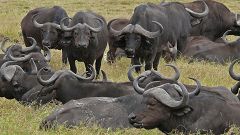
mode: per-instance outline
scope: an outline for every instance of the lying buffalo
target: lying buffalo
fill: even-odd
[[[51,78],[47,80],[42,79],[41,74],[44,69],[44,68],[39,71],[38,74],[38,80],[41,85],[42,85],[46,87],[42,90],[40,95],[46,95],[53,92],[55,89],[56,91],[56,99],[61,102],[64,103],[68,102],[70,100],[74,99],[78,99],[88,97],[117,97],[132,94],[134,91],[131,84],[127,82],[125,83],[116,83],[110,82],[96,81],[92,81],[95,77],[95,72],[94,68],[90,65],[92,73],[88,78],[78,75],[69,70],[63,70],[57,71],[53,74]]]
[[[230,42],[229,42],[225,39],[226,35],[228,35],[232,33],[232,31],[227,31],[223,36],[224,43],[220,43],[214,42],[210,40],[205,37],[201,36],[196,37],[192,37],[188,38],[188,41],[187,46],[184,52],[183,53],[184,56],[189,57],[193,59],[201,60],[205,60],[209,61],[223,64],[228,61],[231,61],[235,59],[240,58],[239,52],[240,48],[240,39],[239,37],[236,41]]]
[[[135,8],[132,16],[129,22],[129,24],[120,30],[116,30],[113,28],[110,29],[112,33],[116,36],[124,36],[126,41],[125,52],[129,58],[134,58],[132,63],[136,64],[140,64],[139,59],[144,57],[145,66],[145,70],[149,70],[153,67],[156,70],[159,63],[159,59],[161,55],[163,46],[166,46],[169,41],[173,45],[177,45],[177,48],[181,53],[184,49],[186,44],[186,40],[189,34],[191,28],[191,24],[190,19],[192,16],[203,17],[207,15],[208,11],[208,7],[204,2],[205,11],[201,13],[196,13],[189,9],[185,8],[183,4],[176,2],[172,2],[162,5],[157,5],[150,3],[140,5]]]
[[[153,87],[140,88],[136,83],[136,90],[143,95],[142,103],[141,108],[139,108],[128,116],[129,117],[129,121],[133,126],[137,128],[141,128],[150,129],[157,128],[163,132],[168,133],[176,129],[186,134],[200,131],[200,133],[212,132],[215,134],[219,134],[223,133],[229,129],[231,124],[238,126],[240,125],[240,121],[238,117],[240,110],[240,102],[233,94],[229,93],[228,94],[229,90],[223,87],[204,87],[200,88],[201,93],[188,93],[188,86],[184,85],[179,82],[174,83],[176,84],[166,83],[159,86],[159,82],[155,82],[150,85]],[[224,94],[219,94],[219,91],[226,92],[228,96]]]
[[[66,32],[71,32],[72,36],[72,42],[67,48],[67,55],[70,66],[71,71],[75,72],[76,74],[77,70],[75,63],[76,60],[83,62],[84,62],[86,69],[88,73],[92,72],[90,70],[89,64],[93,65],[93,64],[96,59],[95,66],[97,74],[98,76],[100,71],[101,66],[101,62],[103,57],[104,51],[106,47],[107,43],[107,25],[105,19],[101,16],[93,12],[89,11],[84,12],[80,11],[75,14],[68,26],[64,25],[65,20],[69,19],[70,18],[66,18],[62,19],[61,24],[61,28]]]
[[[1,49],[5,54],[4,58],[0,61],[0,65],[1,65],[7,61],[16,61],[18,62],[14,64],[18,64],[21,68],[22,67],[24,71],[29,72],[27,71],[31,71],[31,65],[29,62],[29,61],[32,57],[34,61],[35,62],[38,69],[40,69],[43,67],[44,67],[48,66],[48,62],[49,62],[51,58],[51,54],[48,48],[46,46],[44,49],[44,54],[42,54],[40,50],[36,45],[37,44],[35,39],[31,37],[27,37],[32,41],[32,45],[28,47],[23,48],[20,44],[16,44],[12,45],[6,49],[4,48],[5,44],[9,39],[7,38],[3,40],[0,46],[1,46]]]
[[[240,29],[240,15],[232,12],[223,4],[217,1],[211,0],[204,0],[204,1],[207,5],[209,8],[209,12],[206,17],[202,18],[192,18],[192,24],[196,24],[192,27],[191,32],[190,31],[191,36],[202,36],[206,37],[210,40],[215,42],[219,38],[228,30],[230,30],[234,31],[234,35],[239,35]],[[202,5],[203,5],[201,1],[193,1],[195,2],[185,3],[184,2],[184,6],[190,9],[193,9],[197,11],[202,11]]]
[[[120,128],[128,128],[133,126],[128,122],[128,115],[132,112],[142,108],[141,100],[142,100],[141,95],[133,94],[134,95],[129,95],[116,98],[102,97],[95,97],[85,98],[77,100],[72,100],[57,109],[43,120],[40,126],[41,129],[45,129],[54,128],[59,125],[64,125],[68,127],[72,127],[77,126],[81,123],[85,125],[92,126],[94,123],[104,128],[113,128],[111,129]],[[230,91],[225,88],[221,87],[200,87],[200,83],[196,80],[198,87],[194,86],[184,85],[191,91],[190,96],[197,94],[205,96],[205,95],[210,93],[214,95],[218,95],[224,98],[227,102],[232,103],[238,103],[239,101]],[[165,85],[164,88],[170,85],[165,83],[177,83],[172,80],[161,80],[158,85]],[[155,81],[148,84],[147,88],[154,87],[156,83]],[[138,78],[135,80],[139,80],[139,76]],[[137,81],[133,82],[137,84]],[[199,93],[199,89],[202,91]],[[182,112],[177,112],[180,114]],[[136,92],[140,92],[139,90]]]
[[[41,47],[45,46],[51,49],[63,49],[64,47],[60,42],[61,39],[64,33],[61,29],[60,24],[61,19],[68,16],[65,10],[61,7],[57,6],[54,6],[50,8],[45,8],[43,7],[34,9],[28,12],[27,14],[22,20],[21,24],[22,32],[24,40],[26,46],[30,46],[32,44],[28,41],[27,37],[32,37],[37,40],[37,45]],[[66,56],[66,52],[62,51],[63,56],[62,58],[65,63],[67,58]]]

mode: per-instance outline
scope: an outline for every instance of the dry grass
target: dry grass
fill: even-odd
[[[22,18],[28,11],[37,7],[59,5],[65,8],[69,15],[72,16],[79,10],[92,10],[104,16],[108,20],[120,17],[130,17],[135,6],[146,1],[142,0],[87,0],[89,1],[81,0],[50,0],[0,0],[0,16],[1,20],[0,27],[0,35],[8,36],[14,41],[23,42],[21,35],[20,23]],[[49,104],[38,109],[35,109],[31,107],[27,107],[20,105],[16,100],[7,100],[3,98],[0,98],[0,130],[1,134],[84,134],[99,134],[103,135],[108,134],[112,134],[116,135],[121,134],[152,134],[150,135],[160,134],[161,132],[157,130],[146,131],[146,130],[131,129],[110,131],[96,127],[90,128],[82,126],[72,130],[66,129],[62,127],[54,131],[42,131],[38,130],[39,122],[46,116],[57,106]],[[228,69],[229,63],[225,65],[218,65],[213,63],[201,62],[196,62],[189,64],[187,60],[182,58],[176,61],[176,65],[181,69],[181,81],[188,84],[192,84],[192,82],[186,78],[190,76],[201,80],[202,84],[208,86],[224,86],[229,88],[236,82],[231,79],[228,73]],[[114,81],[127,81],[127,77],[126,75],[130,61],[126,59],[122,59],[113,65],[108,65],[104,59],[102,69],[107,71],[108,78]],[[56,70],[60,69],[62,67],[61,60],[61,53],[58,51],[53,51],[53,58],[50,65]],[[217,1],[222,2],[225,4],[232,10],[236,12],[240,12],[240,0],[219,0]],[[159,67],[160,72],[166,75],[171,75],[171,70],[164,66],[164,61],[161,61]],[[232,128],[227,134],[234,133],[239,134],[239,128]],[[83,63],[78,65],[80,71],[83,72]],[[159,0],[149,0],[154,3],[159,3]],[[240,72],[240,68],[236,67],[236,71]],[[191,0],[184,0],[181,2],[186,2]]]

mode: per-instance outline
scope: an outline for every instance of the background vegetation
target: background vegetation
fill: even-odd
[[[66,9],[70,17],[80,10],[92,10],[104,16],[108,20],[115,18],[129,18],[132,14],[134,7],[147,1],[143,0],[76,0],[27,0],[0,0],[0,16],[1,20],[0,27],[0,37],[6,36],[11,38],[12,42],[18,42],[23,43],[20,25],[21,19],[26,15],[28,11],[37,7],[51,7],[54,5],[59,5]],[[84,135],[89,134],[112,134],[116,135],[121,134],[130,134],[134,135],[139,134],[152,134],[150,135],[160,134],[161,132],[155,129],[150,131],[134,129],[120,130],[113,131],[99,128],[97,126],[92,128],[81,126],[75,129],[67,129],[62,127],[56,130],[46,131],[40,131],[38,128],[40,121],[46,116],[57,106],[55,105],[49,104],[37,109],[32,107],[23,106],[14,100],[8,100],[4,98],[0,98],[0,134],[62,134],[80,134]],[[235,81],[231,79],[228,73],[229,62],[225,65],[218,65],[213,63],[201,62],[195,62],[188,65],[188,60],[181,58],[174,63],[181,69],[181,81],[187,84],[191,84],[193,83],[186,78],[190,76],[201,80],[202,85],[211,86],[224,86],[229,88],[235,84]],[[113,81],[127,81],[127,77],[126,75],[130,61],[124,58],[114,64],[108,65],[104,59],[102,69],[107,72],[108,78]],[[62,66],[61,61],[61,51],[52,51],[53,57],[50,65],[56,70],[61,69]],[[234,12],[240,12],[240,0],[219,0],[217,1],[222,2]],[[171,75],[171,71],[163,65],[166,63],[161,59],[161,65],[159,65],[159,71],[166,75]],[[226,134],[235,133],[239,134],[239,128],[233,128]],[[80,73],[84,71],[83,64],[78,64]],[[149,2],[157,3],[161,2],[158,0],[149,0]],[[181,2],[188,2],[191,0],[178,0]],[[240,68],[236,67],[236,72],[240,72]]]

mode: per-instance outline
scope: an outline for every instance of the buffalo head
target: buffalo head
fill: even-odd
[[[162,34],[163,30],[163,26],[158,22],[156,21],[152,21],[152,23],[158,26],[158,30],[154,32],[151,32],[142,27],[142,26],[138,24],[132,25],[134,24],[129,24],[126,26],[121,30],[116,30],[111,27],[110,28],[110,32],[114,34],[113,35],[117,36],[124,35],[126,43],[125,51],[127,55],[127,57],[131,58],[134,57],[135,51],[136,49],[140,47],[141,44],[152,44],[148,41],[151,39],[157,38],[158,37]]]
[[[178,82],[174,84],[166,83],[161,85],[155,86],[152,83],[158,83],[159,85],[159,82],[153,82],[149,84],[150,85],[154,86],[155,87],[150,87],[146,86],[146,90],[142,91],[143,96],[142,103],[142,107],[135,113],[131,113],[128,118],[129,118],[129,121],[134,127],[139,128],[143,128],[150,129],[154,128],[161,127],[161,124],[164,123],[169,122],[170,119],[175,116],[176,117],[181,117],[188,113],[192,111],[192,109],[189,105],[189,98],[194,97],[194,96],[199,94],[200,90],[200,81],[199,83],[196,79],[190,78],[192,79],[197,83],[197,87],[193,92],[189,93],[188,93],[187,89],[182,83]],[[136,79],[140,79],[145,76],[140,76]]]
[[[66,17],[61,20],[60,25],[62,29],[63,30],[67,32],[72,32],[72,34],[74,41],[74,45],[77,47],[82,47],[87,48],[92,37],[93,39],[94,37],[93,33],[97,33],[101,31],[103,31],[102,30],[104,26],[104,21],[102,19],[98,18],[95,19],[100,23],[97,24],[101,24],[99,26],[95,28],[86,23],[78,23],[73,25],[75,26],[68,27],[64,24],[65,20],[71,19],[67,17]],[[71,23],[70,24],[71,26]]]
[[[13,61],[7,61],[9,62],[5,62],[1,67],[0,70],[2,77],[3,81],[4,81],[11,84],[10,85],[14,88],[13,94],[16,99],[20,99],[21,97],[26,91],[27,86],[25,85],[31,84],[31,80],[28,80],[28,77],[29,73],[25,72],[20,66],[16,65],[9,65],[17,62]],[[30,74],[37,74],[37,69],[36,65],[33,60],[33,59],[30,60],[31,64],[32,70]]]
[[[42,45],[45,46],[49,48],[54,48],[58,47],[56,46],[58,42],[58,40],[61,35],[60,32],[61,34],[61,28],[59,24],[52,22],[46,22],[42,24],[42,23],[37,22],[37,18],[38,14],[35,14],[32,18],[33,23],[35,27],[41,29],[42,39]]]

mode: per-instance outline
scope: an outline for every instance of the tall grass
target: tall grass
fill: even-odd
[[[26,0],[0,0],[0,16],[1,20],[0,25],[0,37],[5,36],[10,37],[12,41],[23,43],[20,25],[21,20],[28,11],[37,7],[51,7],[54,5],[59,5],[66,9],[70,17],[74,15],[77,11],[84,10],[92,10],[104,16],[108,20],[120,17],[125,18],[129,18],[131,15],[135,6],[142,3],[146,3],[146,0],[76,0]],[[0,134],[8,135],[17,134],[62,134],[80,134],[84,135],[89,134],[102,134],[100,135],[111,134],[115,135],[122,134],[149,134],[153,135],[162,133],[156,129],[151,131],[135,129],[118,130],[114,131],[103,129],[97,127],[88,127],[80,126],[75,129],[68,129],[61,127],[57,130],[43,131],[38,130],[39,123],[46,116],[57,106],[55,105],[49,104],[37,109],[32,107],[23,106],[14,100],[8,100],[4,98],[0,98]],[[231,79],[228,73],[229,62],[225,65],[220,65],[212,63],[202,62],[194,62],[188,65],[188,59],[181,58],[174,63],[180,68],[181,76],[180,80],[184,83],[190,84],[194,83],[186,78],[189,77],[193,77],[199,79],[202,83],[202,85],[209,86],[224,86],[228,88],[234,85],[235,81]],[[124,58],[109,66],[103,59],[102,70],[107,71],[107,75],[109,79],[116,82],[127,81],[127,77],[126,74],[129,66],[130,60]],[[51,63],[50,63],[54,70],[58,70],[62,68],[60,51],[52,50],[53,57]],[[233,11],[240,12],[240,0],[218,0],[226,5]],[[164,66],[166,64],[162,59],[159,66],[159,71],[165,75],[171,75],[172,70]],[[234,133],[239,134],[239,128],[232,128],[227,134]],[[84,72],[83,64],[79,63],[78,66],[80,72]],[[148,2],[159,3],[159,0],[150,0]],[[236,66],[235,68],[236,72],[240,72],[240,68]],[[191,0],[183,0],[180,2],[188,2]]]

